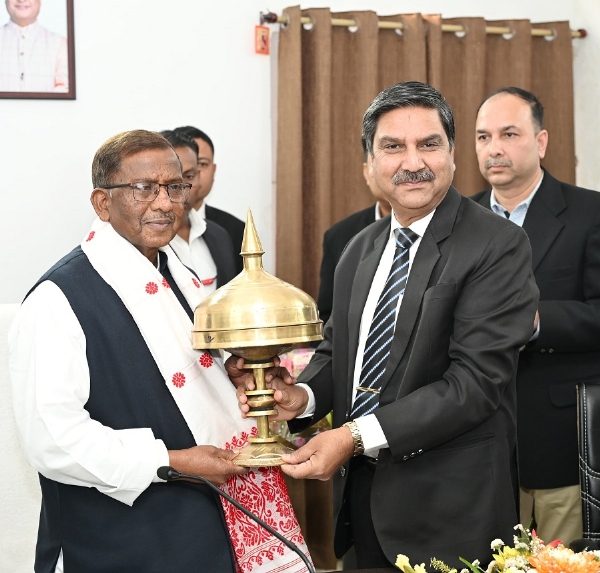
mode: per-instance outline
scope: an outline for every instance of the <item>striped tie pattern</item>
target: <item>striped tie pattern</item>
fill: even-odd
[[[350,419],[355,419],[373,412],[379,405],[380,380],[383,375],[390,352],[393,338],[398,298],[403,295],[407,282],[409,266],[409,248],[419,236],[408,228],[398,228],[394,230],[396,243],[394,258],[387,280],[378,301],[370,327],[365,346],[358,389],[350,414]]]

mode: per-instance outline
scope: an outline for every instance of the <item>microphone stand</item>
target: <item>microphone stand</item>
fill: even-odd
[[[157,471],[157,476],[162,479],[168,481],[173,481],[181,479],[185,479],[199,482],[208,486],[220,496],[224,498],[270,533],[301,558],[305,564],[309,573],[315,573],[315,570],[305,554],[297,546],[271,527],[257,516],[244,507],[240,503],[204,477],[182,473],[169,466],[162,466]]]

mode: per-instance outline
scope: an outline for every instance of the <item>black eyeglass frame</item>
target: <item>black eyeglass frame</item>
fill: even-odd
[[[161,184],[156,182],[148,183],[137,182],[133,183],[128,183],[116,184],[102,187],[102,189],[110,190],[120,188],[131,187],[134,200],[141,202],[151,203],[157,198],[160,192],[160,188],[164,187],[171,202],[176,203],[185,203],[189,197],[189,192],[192,186],[190,183],[177,183]],[[153,198],[143,199],[136,197],[136,191],[143,191],[135,185],[145,186],[150,185],[154,194]],[[181,200],[174,200],[171,195],[171,190],[168,188],[173,185],[179,186],[183,187],[183,195]]]

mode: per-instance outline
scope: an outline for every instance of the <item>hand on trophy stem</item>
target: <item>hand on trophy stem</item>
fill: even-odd
[[[207,479],[216,485],[219,485],[227,481],[232,475],[246,473],[246,469],[234,464],[232,461],[238,453],[233,450],[225,450],[211,446],[204,445],[180,450],[169,450],[169,465],[179,472],[194,475],[199,475]]]
[[[303,478],[325,480],[329,479],[354,453],[354,442],[349,428],[343,427],[321,433],[309,440],[306,444],[294,452],[281,456],[284,463],[281,467],[283,472],[297,479]]]
[[[277,415],[268,416],[270,420],[287,421],[292,419],[302,414],[305,410],[308,404],[308,395],[306,391],[303,387],[295,385],[295,379],[288,374],[289,378],[292,382],[286,382],[286,378],[281,376],[273,375],[273,371],[278,368],[272,368],[267,371],[266,379],[268,380],[266,386],[275,390],[273,397],[276,403]],[[244,418],[245,418],[250,409],[245,391],[253,389],[239,385],[237,389],[238,404]],[[284,370],[287,374],[287,369],[280,368],[277,370]]]
[[[233,384],[239,389],[241,387],[245,390],[255,390],[256,386],[252,370],[244,366],[245,362],[243,358],[231,355],[224,364],[228,375]],[[270,360],[275,365],[265,370],[265,380],[267,388],[271,388],[270,384],[274,379],[278,379],[289,385],[296,384],[296,378],[292,376],[286,368],[280,366],[280,358],[276,356]]]

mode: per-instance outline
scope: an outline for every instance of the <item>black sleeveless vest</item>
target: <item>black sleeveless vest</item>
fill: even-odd
[[[196,572],[235,572],[231,547],[220,500],[205,486],[181,482],[153,483],[139,496],[131,507],[99,492],[96,488],[67,485],[40,476],[42,501],[35,567],[36,573],[53,573],[62,547],[65,573],[163,573],[169,571]],[[85,334],[87,359],[91,379],[89,399],[85,407],[93,419],[113,429],[150,428],[156,438],[162,439],[168,449],[183,449],[197,445],[131,315],[115,292],[95,271],[81,248],[77,247],[46,273],[34,287],[46,279],[54,282],[66,296]],[[180,301],[185,301],[167,269],[165,275]],[[186,312],[192,313],[186,303]]]

